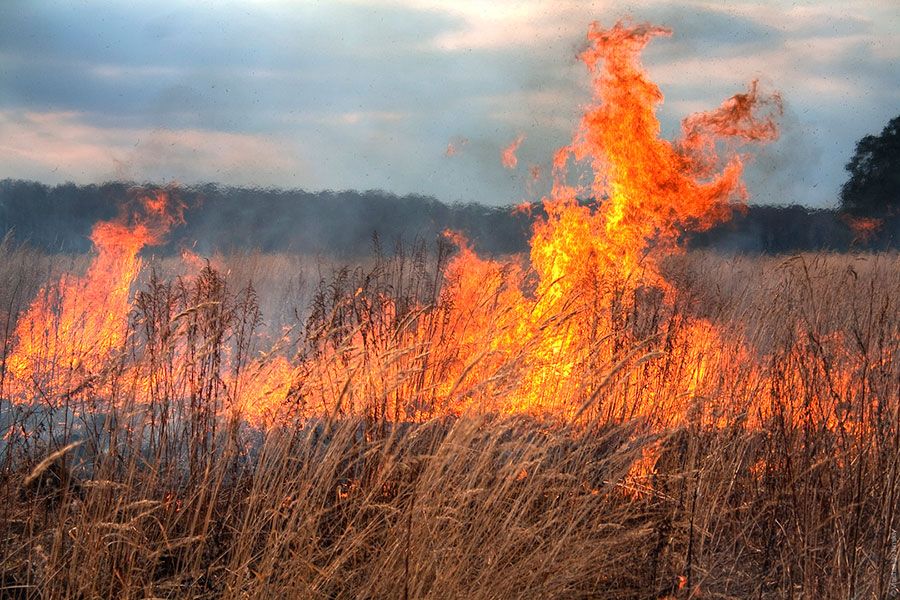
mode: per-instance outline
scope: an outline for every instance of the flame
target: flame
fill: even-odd
[[[517,167],[518,161],[516,154],[520,146],[527,137],[523,134],[519,134],[509,145],[502,150],[501,155],[501,161],[504,167],[511,170],[515,169]]]
[[[130,290],[141,269],[139,253],[144,247],[158,244],[169,229],[182,220],[182,206],[162,190],[141,197],[135,209],[123,208],[123,214],[116,220],[98,223],[92,230],[91,239],[96,253],[84,277],[63,275],[55,285],[42,290],[25,313],[18,321],[14,336],[17,344],[6,361],[13,389],[21,389],[26,382],[42,387],[53,384],[84,385],[105,366],[107,357],[123,347],[131,303]]]
[[[657,255],[674,251],[681,228],[702,230],[730,217],[732,203],[743,201],[747,195],[741,180],[743,157],[734,153],[721,157],[716,152],[716,143],[728,138],[746,141],[769,141],[778,137],[774,119],[782,110],[779,96],[761,97],[755,81],[747,92],[730,98],[714,111],[689,116],[682,122],[683,139],[673,142],[661,139],[656,110],[663,100],[662,92],[649,78],[639,62],[640,52],[653,37],[671,34],[667,29],[645,25],[630,27],[620,23],[607,30],[594,23],[587,36],[592,46],[581,55],[593,78],[595,103],[586,110],[572,144],[558,152],[554,162],[558,173],[554,196],[546,205],[552,227],[543,234],[545,243],[533,244],[545,257],[548,246],[557,252],[568,245],[558,234],[569,227],[580,227],[591,232],[575,236],[580,244],[565,254],[594,254],[604,270],[612,269],[627,278],[638,271],[651,242]],[[588,191],[594,199],[602,199],[593,212],[576,205],[576,191],[565,186],[560,175],[570,157],[589,163],[596,177]],[[544,260],[536,261],[556,273],[561,270]],[[654,269],[652,261],[643,265]]]
[[[678,238],[684,229],[702,229],[728,217],[732,208],[746,197],[741,181],[742,157],[724,143],[769,141],[777,135],[774,120],[781,108],[778,95],[762,96],[756,83],[715,110],[685,118],[682,140],[671,142],[660,138],[656,110],[663,97],[639,64],[639,52],[654,37],[668,31],[646,25],[630,26],[620,23],[608,30],[594,24],[587,37],[592,46],[582,54],[594,84],[594,104],[588,107],[571,144],[556,153],[552,194],[542,201],[547,217],[535,223],[528,260],[498,261],[481,258],[459,234],[447,233],[459,250],[444,270],[445,285],[437,308],[415,307],[403,314],[389,298],[367,296],[361,288],[348,300],[362,317],[350,335],[341,335],[307,360],[304,395],[318,398],[317,406],[338,405],[349,411],[357,398],[393,399],[392,419],[416,418],[423,406],[440,413],[477,409],[564,415],[572,418],[598,410],[628,418],[659,411],[676,424],[704,391],[714,347],[723,343],[714,326],[701,320],[687,322],[671,345],[679,349],[679,372],[663,374],[651,361],[660,354],[653,347],[654,330],[635,333],[623,326],[629,306],[610,312],[619,303],[652,302],[660,293],[671,302],[677,290],[660,274],[659,259],[678,250]],[[648,391],[637,398],[603,398],[602,391],[623,369],[641,365],[680,390],[677,395]],[[569,164],[588,166],[596,176],[586,188],[567,185]],[[436,314],[428,329],[415,326],[419,319],[400,315],[424,315]],[[411,387],[407,374],[421,370],[421,375]]]
[[[727,372],[719,351],[727,342],[712,323],[688,316],[660,351],[660,331],[636,318],[648,306],[674,304],[678,290],[661,274],[660,259],[678,251],[682,232],[707,228],[728,217],[747,195],[741,180],[744,157],[736,151],[738,143],[772,141],[777,135],[776,119],[782,108],[779,96],[762,94],[756,82],[714,110],[685,118],[679,141],[662,140],[656,112],[664,97],[640,64],[640,52],[655,37],[670,34],[660,27],[619,23],[608,29],[593,23],[588,33],[589,48],[580,55],[592,78],[593,96],[570,143],[554,155],[552,192],[542,201],[546,216],[534,224],[529,256],[503,261],[481,258],[459,234],[446,234],[459,249],[442,274],[445,282],[435,302],[401,306],[385,291],[359,288],[336,303],[324,329],[310,332],[304,352],[246,355],[252,345],[210,356],[225,335],[214,324],[239,313],[208,265],[189,252],[184,263],[202,271],[194,283],[213,295],[186,299],[177,315],[164,314],[166,351],[174,372],[191,388],[201,363],[213,373],[211,384],[191,396],[225,404],[209,410],[230,411],[256,424],[273,423],[288,405],[310,414],[366,412],[380,419],[401,420],[473,410],[559,415],[573,419],[595,414],[621,419],[657,414],[663,426],[678,424],[712,385],[709,374]],[[73,381],[99,376],[126,343],[132,287],[141,269],[140,249],[158,243],[167,230],[181,219],[180,209],[163,193],[146,196],[132,215],[96,225],[92,238],[97,252],[85,276],[64,278],[40,295],[19,322],[9,370],[22,399],[45,384],[70,389]],[[157,393],[153,361],[131,373],[141,402]],[[189,336],[209,335],[199,359],[186,341],[172,342],[168,332],[185,330]],[[632,371],[641,382],[632,393],[610,394],[611,382]],[[503,153],[504,166],[514,168],[522,134]],[[250,328],[259,319],[248,300],[242,324]],[[594,176],[582,187],[569,183],[585,168]],[[446,147],[452,157],[467,140],[454,138]]]
[[[722,141],[767,141],[776,138],[775,118],[782,108],[778,95],[762,96],[755,81],[747,92],[732,97],[715,110],[684,119],[682,140],[671,142],[660,138],[656,110],[664,97],[639,63],[640,52],[653,37],[670,34],[666,29],[645,25],[631,26],[619,23],[607,30],[594,23],[587,36],[591,46],[580,56],[593,78],[594,102],[586,111],[571,143],[555,155],[553,191],[543,202],[547,217],[534,225],[529,264],[538,278],[532,295],[523,294],[521,270],[503,273],[495,262],[482,260],[464,245],[449,268],[451,304],[468,308],[474,327],[458,333],[460,348],[487,348],[511,361],[517,356],[525,366],[520,387],[508,394],[506,410],[540,412],[551,410],[572,414],[579,410],[578,399],[596,364],[614,363],[616,356],[606,341],[618,329],[606,308],[619,296],[634,295],[640,288],[656,287],[669,297],[675,292],[659,273],[658,259],[678,250],[677,242],[683,229],[703,229],[729,217],[732,206],[747,196],[741,181],[742,157],[734,152],[717,153]],[[589,165],[595,177],[586,189],[566,184],[570,162]],[[490,289],[501,290],[488,314],[481,314],[478,301]],[[698,323],[699,339],[705,342],[715,333]],[[699,373],[687,373],[686,382],[701,378]],[[671,407],[671,414],[679,414],[681,407]]]
[[[65,275],[40,293],[17,322],[3,390],[17,403],[112,396],[127,382],[136,402],[163,423],[169,401],[190,400],[181,418],[230,417],[265,428],[293,416],[364,414],[372,419],[400,421],[480,410],[588,420],[622,421],[638,418],[660,430],[675,430],[687,422],[722,427],[737,413],[747,427],[764,428],[773,417],[812,421],[851,434],[864,421],[850,412],[877,414],[880,398],[868,389],[865,374],[885,366],[846,349],[854,344],[838,332],[793,331],[789,346],[761,361],[739,336],[680,309],[678,285],[666,278],[662,260],[681,251],[679,241],[684,231],[701,230],[726,219],[744,200],[742,144],[775,140],[781,104],[778,94],[763,94],[757,81],[715,109],[684,118],[679,140],[662,139],[656,112],[664,97],[640,64],[640,52],[653,38],[670,33],[659,27],[618,23],[609,29],[592,24],[582,59],[591,77],[593,96],[570,142],[553,157],[552,190],[543,200],[544,216],[534,223],[529,254],[504,260],[482,258],[459,233],[445,233],[458,250],[435,279],[433,298],[415,301],[393,295],[395,283],[380,287],[355,282],[333,298],[299,341],[289,328],[274,342],[255,332],[261,318],[252,288],[242,296],[231,293],[213,262],[186,250],[182,254],[183,276],[170,288],[151,279],[148,294],[131,297],[141,270],[140,250],[160,243],[168,231],[183,220],[183,207],[167,193],[152,192],[123,205],[121,216],[93,228],[93,259],[83,276]],[[663,450],[649,446],[625,480],[634,493],[641,493]],[[741,405],[725,392],[738,389],[760,391]],[[851,407],[837,399],[853,397],[860,388],[865,401]],[[513,166],[522,135],[507,149]],[[447,149],[450,156],[466,141],[453,139]],[[839,368],[822,356],[844,356]]]
[[[866,244],[873,240],[883,227],[884,223],[882,219],[871,217],[857,217],[849,215],[844,215],[843,219],[854,235],[853,244],[859,243]]]

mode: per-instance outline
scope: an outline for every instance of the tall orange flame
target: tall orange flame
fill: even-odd
[[[42,290],[26,312],[18,321],[15,333],[16,346],[6,362],[13,389],[32,384],[42,387],[51,383],[75,386],[88,383],[91,377],[104,367],[108,356],[121,348],[125,339],[128,316],[131,306],[130,290],[142,267],[139,253],[145,246],[158,244],[170,227],[182,219],[182,207],[164,192],[160,191],[139,198],[137,207],[123,206],[123,213],[117,220],[97,223],[90,237],[97,252],[84,276],[63,275],[55,285]]]
[[[773,117],[782,111],[778,95],[762,97],[754,81],[747,93],[734,96],[714,111],[688,116],[683,122],[683,140],[672,142],[661,139],[656,110],[664,97],[639,63],[640,52],[653,37],[671,34],[667,29],[645,25],[630,27],[620,23],[607,30],[594,23],[587,36],[592,46],[580,56],[592,74],[596,104],[587,108],[572,144],[558,151],[554,163],[558,175],[553,196],[546,204],[550,220],[537,232],[531,258],[554,279],[563,272],[575,256],[601,262],[602,271],[613,268],[627,277],[637,271],[651,242],[659,255],[673,250],[681,228],[704,229],[730,216],[730,202],[744,200],[746,193],[741,182],[742,160],[736,153],[722,158],[715,153],[717,141],[728,138],[767,142],[778,136]],[[563,176],[568,157],[590,162],[595,175],[589,194],[600,202],[595,211],[577,207],[576,194],[585,191],[566,187]],[[584,235],[565,235],[569,226],[590,231]]]
[[[640,52],[653,37],[670,33],[666,29],[645,25],[631,26],[619,23],[607,30],[594,23],[588,34],[589,48],[581,56],[593,79],[595,103],[586,110],[572,143],[555,154],[553,194],[543,202],[548,218],[535,224],[530,256],[537,279],[533,295],[522,294],[518,270],[508,275],[505,281],[496,285],[499,269],[464,248],[448,270],[456,278],[450,290],[454,304],[477,312],[477,301],[491,285],[508,288],[501,297],[508,303],[482,318],[497,324],[497,315],[510,315],[492,339],[460,344],[500,351],[508,358],[528,348],[522,386],[508,396],[511,410],[575,410],[574,395],[563,390],[579,390],[590,378],[586,373],[599,358],[614,359],[602,342],[615,328],[607,309],[616,294],[650,284],[672,293],[658,269],[658,258],[675,251],[682,228],[703,229],[729,216],[732,203],[744,200],[741,157],[733,153],[720,157],[716,151],[718,140],[768,141],[778,136],[774,120],[782,108],[778,95],[762,96],[754,82],[749,91],[727,100],[717,110],[688,117],[683,124],[684,138],[676,143],[661,139],[656,109],[664,97],[639,63]],[[586,189],[565,183],[570,157],[593,168],[594,180]],[[696,328],[707,339],[714,333],[698,324]],[[478,331],[491,331],[481,322]],[[582,203],[579,197],[594,198]]]

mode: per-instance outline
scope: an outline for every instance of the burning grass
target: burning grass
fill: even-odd
[[[344,397],[314,418],[295,415],[265,430],[208,409],[213,401],[225,406],[234,393],[213,356],[238,353],[245,314],[256,314],[246,288],[228,291],[227,281],[211,269],[174,284],[162,277],[171,263],[157,263],[158,279],[147,277],[138,296],[125,346],[105,375],[109,380],[26,405],[4,402],[2,583],[5,593],[22,597],[604,597],[800,595],[807,597],[887,596],[895,574],[899,454],[897,281],[900,259],[895,255],[731,258],[691,253],[667,261],[662,268],[682,291],[679,306],[665,306],[660,295],[640,290],[618,336],[665,332],[649,346],[623,346],[624,364],[602,365],[602,388],[579,418],[533,417],[474,407],[457,414],[435,405],[408,410],[394,403],[423,383],[420,370],[393,373],[397,396]],[[375,260],[355,271],[337,269],[296,315],[309,353],[322,346],[334,349],[332,374],[343,364],[337,351],[362,306],[382,320],[384,312],[365,297],[392,289],[394,304],[412,304],[409,294],[430,293],[434,273],[421,254]],[[702,394],[660,381],[659,361],[689,361],[696,355],[676,346],[694,334],[689,316],[702,317],[728,333],[709,342]],[[5,305],[14,307],[40,286],[35,265],[49,260],[23,250],[6,249]],[[248,279],[291,280],[286,257],[221,257],[218,265]],[[193,340],[194,365],[179,374],[165,351],[147,344],[150,329]],[[150,403],[135,387],[130,363],[137,361],[156,371]],[[622,400],[654,393],[656,410],[640,415],[621,413]],[[176,296],[199,306],[217,303],[214,313],[171,307],[177,318],[156,308]],[[492,390],[510,389],[521,370],[511,364],[497,374]],[[333,389],[350,390],[361,375],[350,363]],[[253,369],[258,352],[247,349],[242,369]],[[689,407],[676,423],[667,411],[673,405]],[[772,397],[781,401],[770,414],[759,409]],[[277,286],[256,294],[286,296]],[[173,330],[172,320],[191,323]]]
[[[663,96],[639,65],[640,50],[666,29],[619,24],[609,29],[592,26],[583,55],[596,90],[572,142],[555,156],[553,193],[544,202],[546,217],[535,222],[530,255],[485,260],[452,232],[433,249],[421,244],[386,255],[377,249],[363,266],[326,268],[305,285],[299,257],[252,255],[143,262],[140,255],[182,217],[176,190],[136,190],[118,218],[94,227],[95,254],[85,268],[59,269],[28,250],[5,247],[0,423],[3,427],[2,588],[24,597],[713,597],[887,597],[896,594],[900,420],[898,257],[894,255],[729,259],[679,250],[682,232],[719,223],[743,197],[741,144],[774,139],[782,102],[753,84],[715,110],[688,116],[679,141],[660,140],[655,111]],[[594,174],[587,186],[570,185],[572,161]]]

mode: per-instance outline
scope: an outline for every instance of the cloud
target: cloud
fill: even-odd
[[[87,182],[114,179],[196,182],[215,181],[231,183],[275,184],[285,176],[296,176],[297,171],[306,168],[296,162],[285,145],[269,137],[190,129],[173,130],[161,129],[122,129],[100,128],[84,123],[80,114],[72,112],[24,112],[0,111],[0,152],[5,159],[0,165],[0,177],[34,177],[42,180]]]
[[[900,24],[895,1],[825,0],[811,4],[764,0],[723,4],[714,1],[456,0],[223,1],[211,12],[188,0],[158,0],[129,3],[5,0],[0,5],[0,163],[4,175],[46,180],[108,178],[120,173],[139,179],[164,178],[336,188],[382,188],[399,193],[429,193],[446,200],[518,203],[525,193],[524,183],[497,165],[497,152],[520,131],[529,139],[521,151],[523,163],[544,164],[568,138],[590,96],[585,69],[576,58],[591,19],[608,25],[625,16],[673,27],[673,37],[652,42],[643,60],[667,97],[660,113],[664,132],[677,133],[679,120],[691,111],[713,108],[756,76],[783,93],[793,113],[791,131],[751,168],[752,191],[761,197],[781,197],[785,182],[766,174],[782,164],[786,173],[803,171],[805,185],[790,185],[792,198],[811,203],[833,202],[855,140],[884,126],[900,98],[896,72],[900,49],[892,40]],[[472,140],[464,154],[449,162],[443,155],[448,140],[457,135]]]

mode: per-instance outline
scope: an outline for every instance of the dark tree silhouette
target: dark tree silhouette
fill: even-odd
[[[851,176],[841,189],[841,207],[845,212],[858,216],[872,216],[881,217],[900,212],[900,115],[891,120],[879,136],[868,135],[859,140],[853,157],[846,167]]]
[[[204,256],[216,251],[259,249],[266,252],[320,253],[351,259],[371,254],[375,232],[388,252],[397,244],[408,245],[418,241],[434,241],[447,229],[462,232],[482,255],[495,256],[528,251],[532,221],[546,216],[540,205],[532,205],[530,214],[507,207],[492,207],[476,204],[446,204],[421,195],[399,196],[379,191],[310,191],[228,187],[208,185],[178,187],[176,194],[186,207],[184,224],[172,229],[163,245],[150,249],[156,255],[178,254],[182,248],[190,248]],[[49,186],[34,181],[0,180],[0,245],[8,233],[13,239],[50,252],[78,253],[91,250],[89,235],[95,222],[115,218],[120,204],[129,197],[132,183],[118,182],[89,185],[66,184]],[[852,224],[872,222],[831,209],[790,206],[751,205],[728,220],[704,232],[686,232],[684,241],[689,248],[713,248],[728,252],[773,253],[828,250],[843,251],[863,245]],[[895,215],[880,219],[865,245],[869,249],[900,248],[900,209]]]

